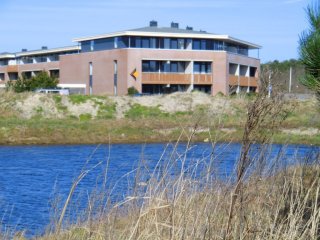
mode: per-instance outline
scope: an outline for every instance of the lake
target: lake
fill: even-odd
[[[90,171],[80,183],[76,190],[72,206],[80,210],[86,208],[86,200],[92,191],[102,184],[105,178],[108,186],[115,186],[110,197],[115,201],[124,197],[130,190],[129,182],[133,182],[134,169],[140,164],[148,165],[148,169],[153,170],[162,155],[162,159],[173,157],[178,159],[185,155],[186,145],[181,143],[172,155],[173,145],[157,144],[113,144],[111,145],[74,145],[52,146],[0,146],[0,216],[3,230],[10,228],[16,231],[26,229],[27,237],[43,233],[55,214],[55,209],[60,209],[69,192],[73,182],[79,175],[82,169]],[[186,163],[191,164],[196,161],[205,164],[212,158],[218,171],[218,177],[223,178],[232,175],[235,164],[239,156],[241,145],[236,143],[217,144],[213,150],[212,145],[208,143],[194,143],[186,155]],[[276,157],[281,150],[284,157],[290,165],[295,163],[290,160],[301,161],[307,156],[315,152],[319,152],[320,148],[316,147],[300,145],[291,145],[284,147],[280,145],[272,145],[268,152],[270,158]],[[104,175],[106,167],[109,174]]]

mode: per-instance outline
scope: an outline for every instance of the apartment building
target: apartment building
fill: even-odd
[[[249,56],[249,51],[261,49],[259,45],[254,44],[225,35],[212,34],[204,31],[195,31],[192,27],[180,28],[178,23],[173,23],[168,27],[158,27],[157,21],[151,21],[148,27],[88,37],[74,39],[78,46],[53,49],[43,48],[37,51],[24,51],[13,54],[8,53],[0,54],[0,81],[2,85],[7,81],[13,81],[23,74],[30,78],[39,71],[44,70],[59,78],[59,86],[68,88],[72,91],[90,94],[125,95],[130,87],[135,87],[140,93],[156,94],[169,93],[177,91],[187,91],[198,90],[214,95],[220,92],[224,94],[243,91],[248,92],[258,91],[258,84],[260,64],[260,60]]]

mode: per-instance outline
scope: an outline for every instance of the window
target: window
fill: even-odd
[[[90,42],[90,51],[94,51],[94,41],[92,39]]]
[[[164,49],[170,49],[170,39],[168,38],[164,38]]]
[[[213,41],[213,50],[224,50],[224,45],[222,41]]]
[[[93,69],[92,62],[89,62],[89,93],[91,96],[93,92],[92,87],[93,89]]]
[[[200,40],[196,39],[193,40],[193,45],[192,49],[196,50],[200,50],[201,49],[200,46]]]
[[[211,62],[194,62],[194,65],[193,72],[199,74],[199,73],[204,74],[210,74],[212,71],[211,66]]]
[[[170,44],[170,49],[178,49],[178,39],[171,39]]]
[[[200,49],[202,50],[206,50],[207,49],[206,42],[207,44],[206,40],[201,40],[200,42],[201,44]]]
[[[150,65],[149,70],[151,72],[156,72],[157,70],[157,65],[156,67],[157,64],[156,63],[158,62],[154,61],[150,61]]]
[[[118,37],[115,37],[114,40],[114,48],[118,48]]]
[[[185,49],[185,39],[178,39],[178,48],[181,49]]]
[[[156,38],[150,38],[150,48],[158,48],[159,43],[158,45],[158,39]]]
[[[117,82],[118,78],[118,69],[117,60],[114,60],[114,94],[116,97],[117,93],[117,84],[118,80]]]
[[[141,48],[141,37],[132,37],[131,42],[133,48]]]
[[[5,74],[4,73],[0,73],[0,81],[4,81],[5,79]]]
[[[200,63],[198,62],[194,62],[194,70],[193,68],[194,73],[199,73],[200,71]]]
[[[249,72],[250,76],[251,77],[255,77],[256,75],[257,68],[255,67],[250,67],[250,71],[249,69],[250,73]]]
[[[57,69],[53,69],[55,70],[50,70],[50,76],[55,78],[59,78],[59,70]]]
[[[177,73],[178,71],[178,62],[171,62],[171,66],[170,71],[171,72]]]
[[[149,61],[142,61],[142,72],[149,72]]]
[[[142,48],[150,48],[150,42],[149,38],[142,38]]]

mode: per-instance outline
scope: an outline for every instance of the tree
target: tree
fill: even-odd
[[[33,91],[40,88],[56,88],[58,83],[58,81],[56,78],[49,76],[47,72],[43,71],[41,71],[35,76],[31,78],[27,78],[24,74],[15,82],[9,81],[7,84],[7,89],[11,89],[15,92]]]
[[[301,60],[305,68],[306,73],[304,77],[300,80],[302,84],[315,91],[320,102],[320,9],[319,0],[312,5],[309,5],[306,10],[307,16],[309,23],[310,27],[301,34],[299,42],[299,52]]]

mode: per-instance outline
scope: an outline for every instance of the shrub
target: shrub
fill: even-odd
[[[9,81],[6,85],[6,89],[9,90],[13,90],[13,91],[18,93],[28,91],[33,91],[40,88],[56,88],[58,83],[58,81],[56,78],[49,76],[47,72],[43,71],[42,71],[35,76],[31,78],[28,78],[24,75],[18,78],[19,79],[15,82]]]
[[[128,95],[131,96],[132,96],[139,93],[139,92],[135,87],[132,87],[128,88]]]

